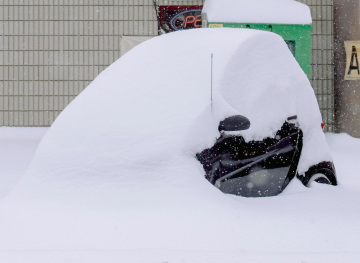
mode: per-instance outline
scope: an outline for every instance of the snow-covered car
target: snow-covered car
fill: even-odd
[[[181,190],[196,189],[195,194],[208,192],[208,187],[216,191],[206,180],[204,176],[224,192],[246,196],[267,196],[279,194],[296,174],[306,186],[312,181],[336,185],[335,172],[331,164],[332,158],[321,125],[322,119],[313,90],[307,77],[280,36],[270,32],[255,30],[223,28],[209,29],[204,28],[171,33],[153,38],[135,47],[103,71],[58,117],[41,142],[26,177],[17,189],[27,188],[34,182],[46,182],[47,187],[42,184],[35,185],[30,191],[39,196],[62,192],[61,196],[75,196],[88,191],[86,199],[96,203],[106,197],[112,202],[122,199],[117,196],[127,192],[135,193],[140,186],[140,194],[151,188],[154,182],[164,186],[160,189],[166,189],[171,185],[181,185]],[[106,195],[96,198],[100,186],[104,189]],[[45,189],[56,189],[62,190],[49,192]],[[244,125],[236,126],[244,120]]]

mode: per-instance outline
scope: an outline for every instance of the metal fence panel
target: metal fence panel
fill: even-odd
[[[0,125],[13,126],[49,126],[66,106],[104,69],[120,57],[120,37],[124,35],[131,36],[157,36],[157,23],[152,0],[0,0]],[[311,82],[319,103],[326,131],[333,131],[334,119],[334,79],[333,75],[334,59],[332,43],[333,39],[333,5],[332,0],[299,0],[310,6],[313,21],[312,40]],[[202,5],[204,1],[171,1],[159,0],[158,5]]]

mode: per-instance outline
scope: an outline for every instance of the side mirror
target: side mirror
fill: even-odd
[[[250,128],[250,123],[249,119],[244,116],[240,115],[236,115],[227,118],[220,122],[219,126],[218,128],[219,132],[224,131],[237,131],[246,130]]]

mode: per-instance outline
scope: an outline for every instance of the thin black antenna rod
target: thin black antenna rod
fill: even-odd
[[[212,97],[213,82],[213,52],[211,55],[211,108],[212,110],[213,98],[212,99],[213,95]]]

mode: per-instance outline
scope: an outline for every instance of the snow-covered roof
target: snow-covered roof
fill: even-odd
[[[312,20],[310,10],[308,6],[293,0],[206,0],[202,12],[206,13],[208,22],[246,23],[262,23],[285,24],[311,24]]]

